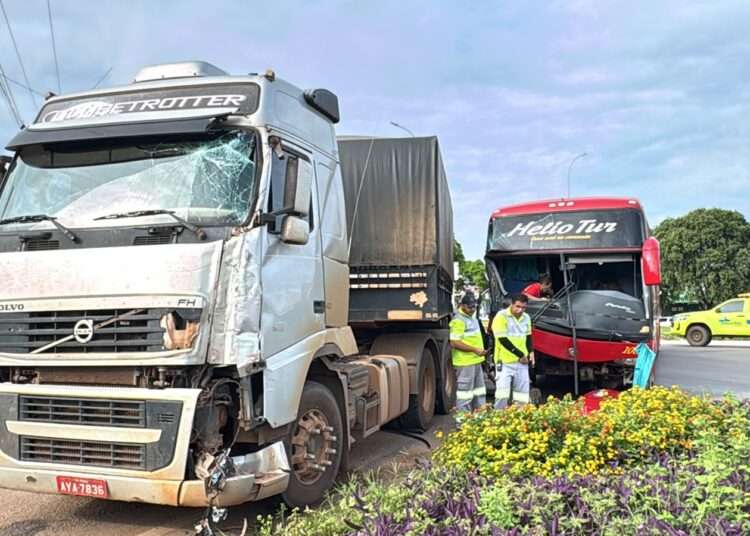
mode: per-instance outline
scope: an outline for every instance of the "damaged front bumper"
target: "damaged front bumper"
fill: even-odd
[[[116,476],[69,471],[64,466],[54,470],[38,470],[27,468],[0,467],[0,487],[31,492],[57,494],[57,477],[61,475],[82,478],[97,478],[107,481],[108,499],[132,502],[141,502],[176,506],[201,507],[211,504],[222,507],[258,500],[281,493],[286,489],[289,477],[289,467],[283,443],[279,442],[254,453],[231,458],[237,470],[236,474],[227,478],[223,488],[214,501],[210,504],[203,480],[174,481],[170,480],[155,480],[126,476]]]
[[[279,442],[247,455],[231,457],[231,470],[222,478],[220,488],[208,490],[204,480],[184,480],[199,389],[150,389],[1,383],[0,388],[0,488],[56,494],[58,476],[106,481],[107,499],[181,506],[209,506],[209,496],[213,496],[213,506],[228,506],[264,498],[284,491],[288,482],[289,466],[283,443]]]
[[[232,506],[246,502],[260,500],[284,492],[288,484],[290,470],[285,449],[281,441],[256,452],[231,458],[235,472],[223,481],[222,488],[216,496],[213,502],[209,501],[204,480],[183,481],[178,498],[180,506],[202,506],[210,504],[220,507]]]

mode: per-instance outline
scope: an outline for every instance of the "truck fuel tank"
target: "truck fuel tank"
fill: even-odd
[[[409,380],[408,367],[404,357],[390,355],[378,355],[362,358],[355,362],[367,366],[369,374],[369,391],[377,393],[380,399],[379,418],[379,424],[382,425],[394,419],[402,414],[408,409],[409,399]]]

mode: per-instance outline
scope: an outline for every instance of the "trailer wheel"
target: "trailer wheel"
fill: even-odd
[[[292,427],[286,445],[291,468],[287,490],[282,495],[285,502],[292,507],[300,507],[319,504],[334,482],[340,467],[343,453],[343,423],[340,409],[334,396],[326,386],[309,380],[304,386],[296,423]]]
[[[399,422],[402,428],[413,429],[426,430],[431,422],[435,412],[437,383],[435,362],[431,351],[425,348],[419,361],[417,373],[417,395],[410,395],[409,407],[406,413],[400,418]]]
[[[711,333],[706,327],[699,325],[692,325],[687,331],[686,336],[688,343],[692,346],[702,347],[708,345],[711,340]]]
[[[437,391],[438,395],[437,400],[437,413],[444,415],[449,414],[454,407],[456,402],[456,396],[457,384],[456,371],[452,363],[452,359],[449,350],[448,355],[442,360],[443,364],[443,370],[441,376],[442,381],[439,383]]]

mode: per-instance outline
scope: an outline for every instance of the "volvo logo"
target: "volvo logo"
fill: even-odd
[[[87,319],[83,319],[78,321],[75,325],[73,329],[73,335],[76,341],[81,344],[85,344],[89,342],[93,338],[94,332],[94,327],[93,320]]]

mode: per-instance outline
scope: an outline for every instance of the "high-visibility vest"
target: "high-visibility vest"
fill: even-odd
[[[500,344],[498,339],[504,337],[510,340],[511,344],[523,353],[524,357],[528,355],[526,340],[531,333],[531,321],[530,317],[527,313],[523,313],[521,317],[517,318],[510,312],[510,308],[498,312],[493,319],[492,326],[493,337],[495,341],[495,345],[494,358],[495,362],[510,363],[515,363],[519,361],[519,357],[515,355]]]
[[[480,329],[479,322],[475,317],[471,317],[464,314],[460,310],[455,313],[450,325],[450,340],[463,342],[475,348],[484,349],[484,343]],[[451,351],[453,365],[457,367],[468,366],[478,364],[484,362],[484,357],[474,353],[452,348]]]

